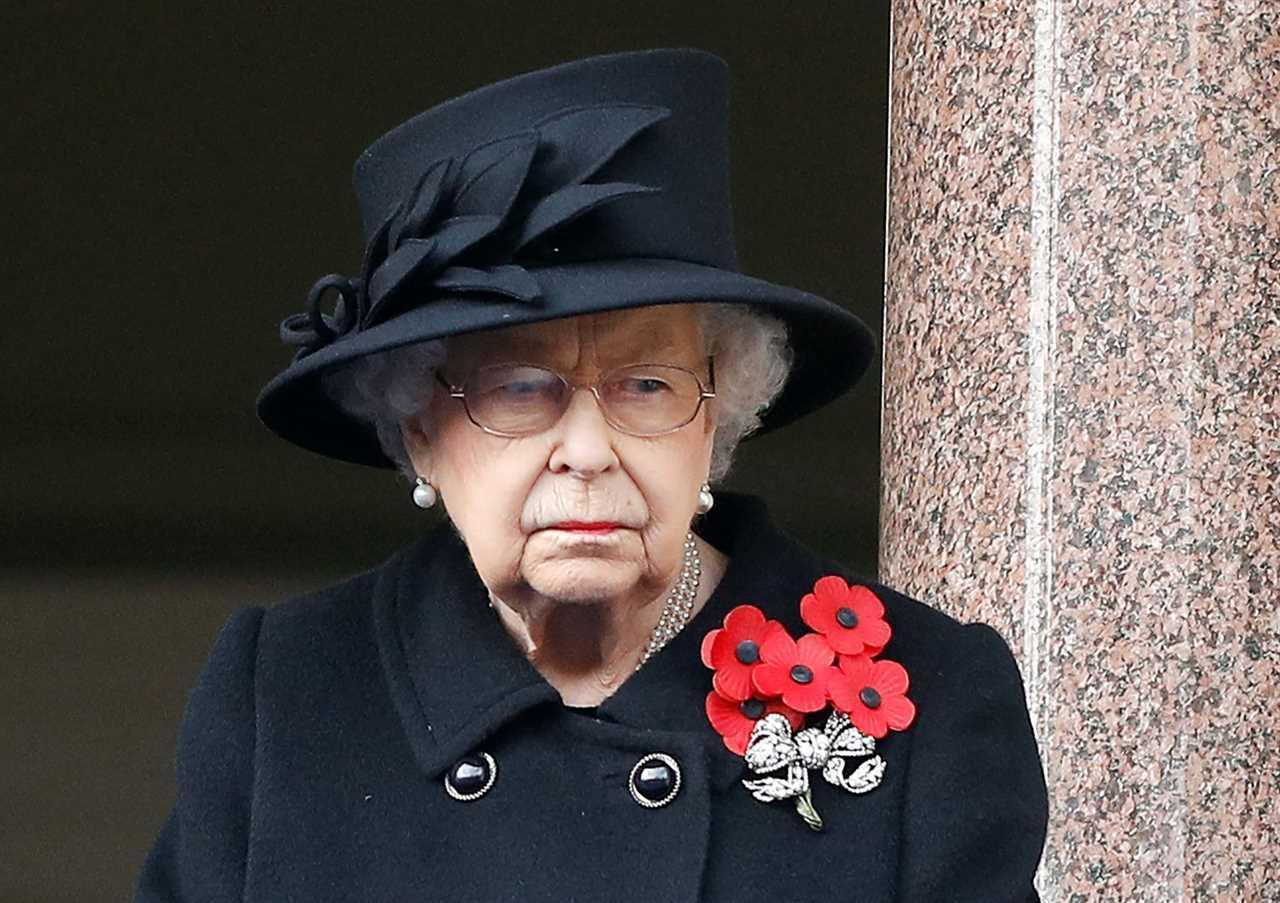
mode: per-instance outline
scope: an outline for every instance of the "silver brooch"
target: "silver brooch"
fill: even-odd
[[[756,800],[767,803],[795,798],[797,812],[814,832],[823,830],[823,822],[812,801],[808,769],[820,769],[827,782],[855,794],[865,793],[879,786],[883,779],[886,763],[875,751],[875,739],[854,727],[845,713],[833,710],[823,728],[811,727],[793,733],[787,718],[780,714],[769,714],[759,720],[752,731],[744,756],[747,766],[759,777],[742,781]]]

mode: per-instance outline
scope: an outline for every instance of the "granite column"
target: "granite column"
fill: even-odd
[[[1280,900],[1280,533],[1280,17],[1273,3],[1178,0],[1029,3],[894,0],[892,31],[889,200],[883,429],[882,578],[966,620],[986,620],[1005,633],[1021,663],[1052,797],[1050,834],[1039,881],[1045,901]]]

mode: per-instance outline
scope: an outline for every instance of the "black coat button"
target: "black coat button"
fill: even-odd
[[[497,773],[497,763],[490,754],[482,752],[462,758],[450,768],[445,777],[445,787],[450,796],[461,801],[471,801],[484,795],[495,784]]]
[[[682,779],[678,763],[670,756],[660,753],[651,753],[640,759],[630,772],[629,789],[636,802],[647,808],[656,808],[664,806],[671,802],[679,791]]]

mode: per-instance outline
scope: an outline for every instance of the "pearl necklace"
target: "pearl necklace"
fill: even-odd
[[[678,581],[666,600],[660,617],[654,629],[644,653],[636,667],[637,671],[654,655],[664,647],[686,626],[692,615],[700,584],[701,562],[693,534],[688,532],[684,544],[683,561]]]

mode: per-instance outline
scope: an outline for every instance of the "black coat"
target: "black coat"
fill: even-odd
[[[1047,810],[1045,786],[1015,661],[997,633],[985,625],[962,625],[933,609],[878,585],[894,635],[883,654],[909,670],[916,723],[877,744],[888,766],[881,786],[858,797],[814,777],[813,799],[827,826],[822,834],[805,827],[790,801],[761,804],[743,788],[744,760],[726,749],[703,712],[711,674],[700,661],[699,643],[733,606],[751,601],[800,637],[799,601],[820,575],[845,572],[773,528],[760,501],[723,492],[698,531],[732,560],[713,596],[683,632],[589,716],[569,711],[503,632],[461,541],[446,527],[409,545],[376,570],[270,608],[242,608],[224,626],[188,704],[179,743],[176,804],[143,868],[138,901],[598,901],[968,901],[1020,903],[1037,899],[1031,881],[1044,841]],[[627,786],[633,764],[650,752],[668,753],[679,765],[683,780],[675,800],[660,809],[638,806]],[[493,755],[498,775],[489,793],[466,803],[447,795],[442,776],[460,757],[479,750]]]

